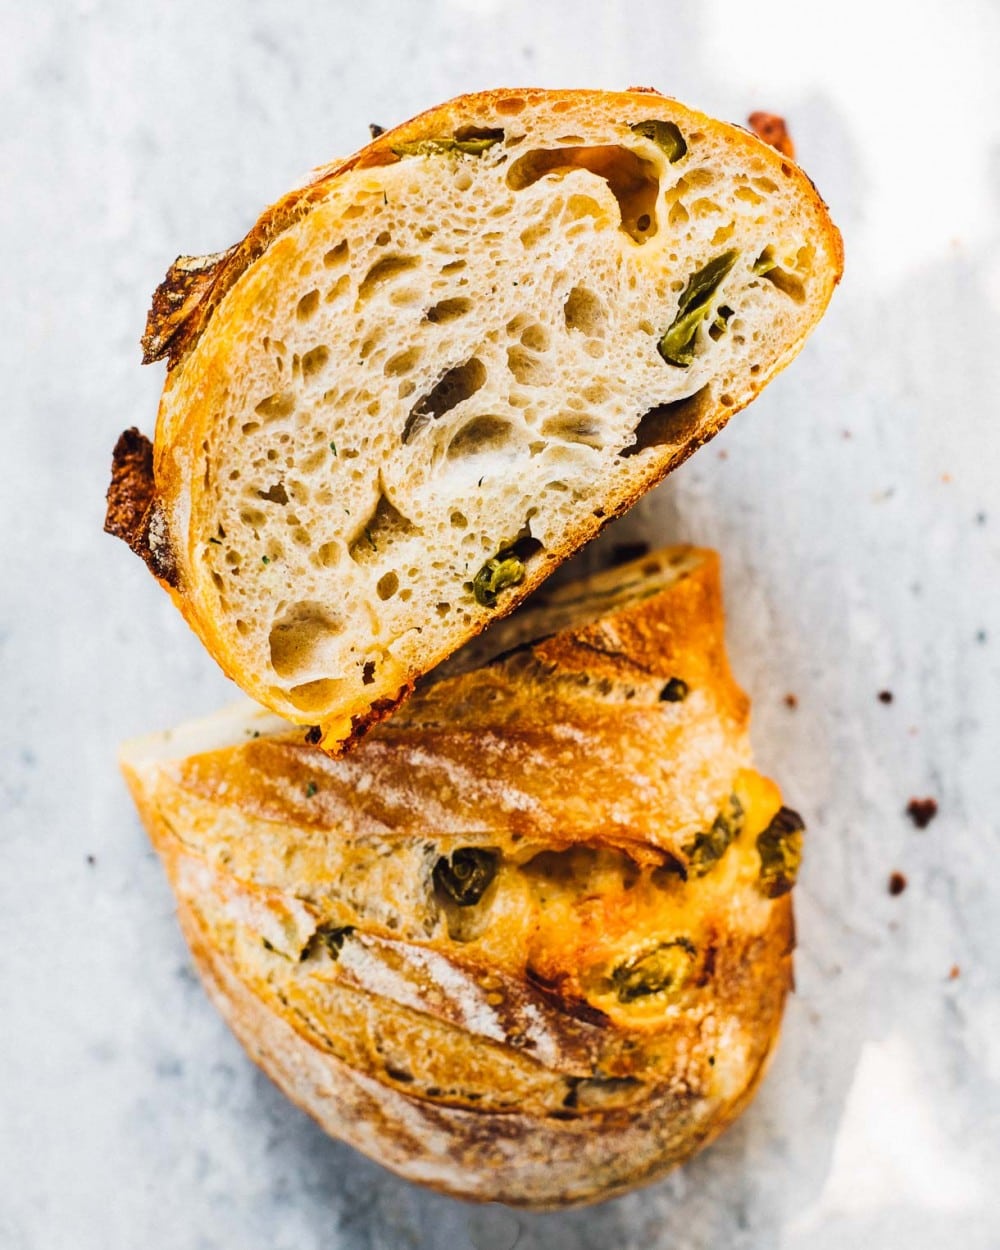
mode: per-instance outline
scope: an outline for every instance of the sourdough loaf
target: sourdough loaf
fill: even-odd
[[[269,713],[252,706],[125,746],[122,769],[177,894],[180,920],[205,984],[252,1057],[327,1130],[408,1178],[465,1197],[540,1207],[595,1201],[652,1179],[712,1140],[745,1106],[767,1064],[791,978],[791,891],[800,849],[801,821],[783,806],[776,786],[752,770],[747,739],[748,703],[731,678],[724,653],[717,559],[708,551],[677,547],[553,593],[543,606],[505,622],[508,649],[473,671],[442,676],[345,758],[332,759]]]
[[[714,120],[654,93],[492,91],[461,97],[381,135],[349,160],[335,163],[267,210],[244,240],[220,255],[177,260],[154,299],[144,344],[147,360],[167,359],[168,371],[153,444],[129,430],[117,447],[107,526],[141,552],[222,668],[255,699],[296,723],[321,725],[323,746],[334,754],[400,703],[418,678],[520,600],[559,563],[717,431],[793,358],[824,311],[841,269],[841,240],[814,188],[795,163],[741,128]]]

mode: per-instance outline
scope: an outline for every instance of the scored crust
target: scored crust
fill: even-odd
[[[157,423],[149,510],[133,539],[217,661],[252,696],[294,722],[321,724],[323,747],[335,754],[398,706],[419,677],[531,592],[556,566],[708,439],[795,355],[825,308],[841,270],[841,240],[813,186],[797,166],[751,134],[646,92],[555,92],[492,91],[459,98],[379,136],[353,157],[323,169],[268,210],[243,241],[216,257],[178,260],[155,299],[144,343],[146,359],[167,358],[168,374]]]
[[[767,841],[786,828],[796,855],[799,830],[774,786],[749,768],[746,703],[725,663],[717,557],[703,549],[673,548],[556,591],[540,606],[505,623],[507,649],[474,670],[439,677],[349,756],[333,760],[261,708],[240,710],[123,747],[122,769],[175,890],[182,926],[206,986],[251,1056],[329,1132],[412,1180],[476,1199],[547,1208],[602,1199],[655,1178],[692,1154],[732,1121],[751,1097],[773,1047],[791,978],[793,861],[780,878],[768,874]],[[456,865],[484,872],[473,891]]]

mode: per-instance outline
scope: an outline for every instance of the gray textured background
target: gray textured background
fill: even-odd
[[[341,3],[83,0],[24,6],[0,3],[0,341],[4,453],[0,506],[0,1243],[3,1250],[373,1250],[377,1247],[800,1250],[1000,1246],[1000,711],[998,707],[1000,296],[1000,8],[984,1],[809,5],[783,0],[659,4],[477,0]],[[151,430],[162,368],[139,369],[137,343],[150,293],[174,255],[223,248],[307,168],[359,146],[369,121],[390,124],[462,90],[499,86],[649,84],[736,121],[758,106],[782,111],[847,240],[847,275],[825,322],[791,371],[607,537],[712,543],[724,554],[732,660],[754,700],[757,757],[809,820],[808,856],[799,892],[798,990],[770,1079],[745,1119],[688,1168],[648,1190],[589,1211],[540,1218],[426,1195],[327,1139],[256,1073],[208,1005],[189,969],[167,888],[114,769],[119,739],[212,709],[233,693],[137,560],[100,530],[110,446],[125,424]],[[937,796],[941,816],[921,834],[902,815],[910,795]],[[908,891],[893,899],[885,886],[891,870],[907,874]]]

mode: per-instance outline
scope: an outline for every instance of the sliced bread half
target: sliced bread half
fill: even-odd
[[[822,314],[841,273],[841,240],[812,184],[795,163],[748,132],[649,92],[506,90],[461,97],[382,135],[269,208],[243,241],[216,257],[179,259],[156,294],[144,343],[147,360],[168,359],[154,445],[133,429],[117,447],[107,526],[142,554],[222,668],[254,698],[296,723],[317,724],[323,748],[335,753],[401,702],[418,678],[530,592],[548,573],[715,433],[793,358]]]

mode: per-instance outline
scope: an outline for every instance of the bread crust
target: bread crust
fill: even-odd
[[[768,897],[758,885],[757,835],[781,803],[776,787],[748,773],[747,700],[732,679],[725,656],[718,559],[709,551],[675,547],[551,593],[546,603],[506,626],[505,651],[472,671],[441,676],[351,755],[334,761],[261,712],[122,750],[122,769],[177,896],[180,921],[206,988],[253,1059],[326,1130],[407,1178],[460,1197],[546,1209],[601,1200],[653,1180],[715,1138],[749,1102],[772,1053],[791,976],[791,896]],[[665,940],[691,949],[687,979],[650,997],[624,997],[593,972],[610,951],[633,961]],[[500,866],[480,903],[455,910],[440,893],[430,868],[467,847],[487,848]],[[732,790],[746,795],[746,827],[706,872],[692,859],[692,840]]]
[[[582,517],[574,528],[528,563],[523,580],[488,611],[475,606],[467,622],[438,641],[394,655],[369,691],[351,687],[337,708],[327,708],[319,719],[274,695],[267,675],[247,664],[228,624],[205,603],[193,579],[194,555],[189,534],[192,501],[186,480],[215,415],[211,403],[190,409],[180,426],[171,401],[216,310],[236,288],[240,278],[300,220],[325,199],[337,181],[350,171],[378,168],[400,160],[392,149],[450,131],[471,120],[484,124],[515,117],[521,112],[572,117],[597,109],[639,119],[653,117],[668,102],[670,114],[690,130],[699,129],[724,136],[728,149],[745,160],[766,158],[777,179],[789,181],[819,232],[826,263],[824,305],[840,276],[843,252],[840,237],[812,183],[799,168],[740,127],[728,126],[645,90],[616,93],[506,89],[460,97],[381,134],[352,157],[327,165],[268,209],[240,243],[209,258],[179,257],[156,293],[143,340],[145,361],[167,359],[168,375],[157,425],[152,480],[146,479],[148,510],[116,522],[115,529],[147,562],[223,670],[252,695],[298,723],[321,719],[324,749],[335,755],[351,748],[410,695],[420,677],[496,619],[513,610],[559,565],[710,439],[797,354],[811,325],[737,395],[714,400],[677,446],[658,448],[639,471],[620,475],[608,489],[603,506]]]

